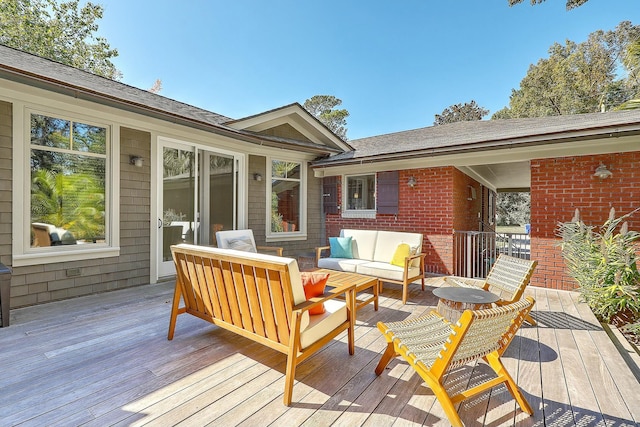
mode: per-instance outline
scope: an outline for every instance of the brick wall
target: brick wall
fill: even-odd
[[[326,237],[337,236],[342,228],[386,230],[423,233],[423,251],[426,255],[427,272],[447,274],[452,271],[453,259],[454,200],[460,199],[463,191],[457,187],[463,184],[466,190],[466,180],[461,180],[458,169],[451,167],[399,170],[399,213],[395,215],[378,214],[375,219],[357,218],[342,218],[341,214],[326,215]],[[412,188],[406,184],[411,175],[416,179],[416,185]]]
[[[617,216],[627,213],[640,206],[640,151],[635,152],[533,160],[531,164],[531,240],[532,258],[540,262],[532,279],[532,285],[558,289],[574,289],[575,283],[566,274],[563,260],[558,246],[559,240],[556,236],[558,222],[571,220],[577,207],[580,211],[582,219],[589,225],[602,225],[608,217],[611,207],[615,208]],[[614,175],[604,180],[593,176],[595,170],[602,161]],[[640,214],[636,214],[628,220],[630,229],[640,231]]]

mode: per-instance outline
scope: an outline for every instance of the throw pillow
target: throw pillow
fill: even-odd
[[[238,238],[227,239],[227,244],[230,249],[238,250],[247,252],[251,252],[255,253],[256,250],[251,241],[250,237],[240,237]]]
[[[330,275],[328,274],[305,272],[300,272],[306,299],[308,300],[311,298],[324,294],[326,284]],[[323,314],[325,310],[324,304],[315,307],[309,310],[309,314],[314,315],[319,314]]]
[[[352,249],[352,237],[351,236],[347,237],[329,237],[330,249],[330,258],[353,258]]]
[[[404,267],[405,259],[410,256],[411,252],[411,247],[405,243],[400,243],[397,247],[390,263],[397,266]]]

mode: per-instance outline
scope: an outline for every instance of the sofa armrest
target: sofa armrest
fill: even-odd
[[[323,251],[328,250],[330,250],[330,246],[323,246],[321,247],[317,247],[316,250],[316,267],[317,265],[319,260],[322,256]]]
[[[426,257],[426,253],[418,253],[405,258],[405,276],[408,272],[408,269],[411,263],[416,259],[420,259],[419,266],[420,272],[424,274],[424,261]]]
[[[277,256],[283,256],[283,248],[281,247],[261,246],[256,246],[256,249],[259,250],[270,252],[275,252]]]

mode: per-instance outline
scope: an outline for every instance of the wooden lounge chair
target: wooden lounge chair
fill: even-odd
[[[537,261],[534,261],[512,257],[504,254],[500,254],[490,270],[486,279],[475,279],[452,276],[444,278],[445,283],[452,286],[465,287],[474,287],[484,289],[497,295],[500,299],[494,304],[501,306],[520,300],[526,287],[529,283],[537,265]],[[526,322],[534,326],[538,323],[529,315],[527,315]]]
[[[291,404],[296,367],[342,332],[348,329],[348,349],[350,354],[354,354],[355,302],[355,285],[346,285],[335,288],[329,293],[306,300],[299,270],[295,259],[262,254],[184,244],[171,246],[176,269],[176,283],[167,338],[172,341],[178,315],[188,313],[283,353],[287,355],[284,400],[285,405]],[[324,303],[325,313],[311,315],[308,310]],[[181,298],[184,306],[180,307]],[[342,297],[345,301],[335,299]]]
[[[530,415],[534,412],[501,361],[501,357],[534,304],[534,300],[529,297],[502,307],[474,311],[466,310],[456,324],[449,323],[436,312],[418,318],[397,322],[387,323],[379,322],[377,326],[384,336],[388,344],[375,370],[379,376],[394,357],[400,356],[410,364],[433,391],[444,410],[452,426],[462,426],[463,424],[454,405],[495,386],[504,383],[523,411]],[[443,377],[451,370],[482,358],[498,376],[452,396],[445,390]]]

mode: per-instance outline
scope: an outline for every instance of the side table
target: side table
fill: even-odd
[[[433,294],[439,298],[437,310],[444,318],[453,323],[457,322],[465,309],[475,310],[491,308],[492,304],[500,300],[497,295],[485,290],[473,288],[453,287],[441,287],[433,290]]]

